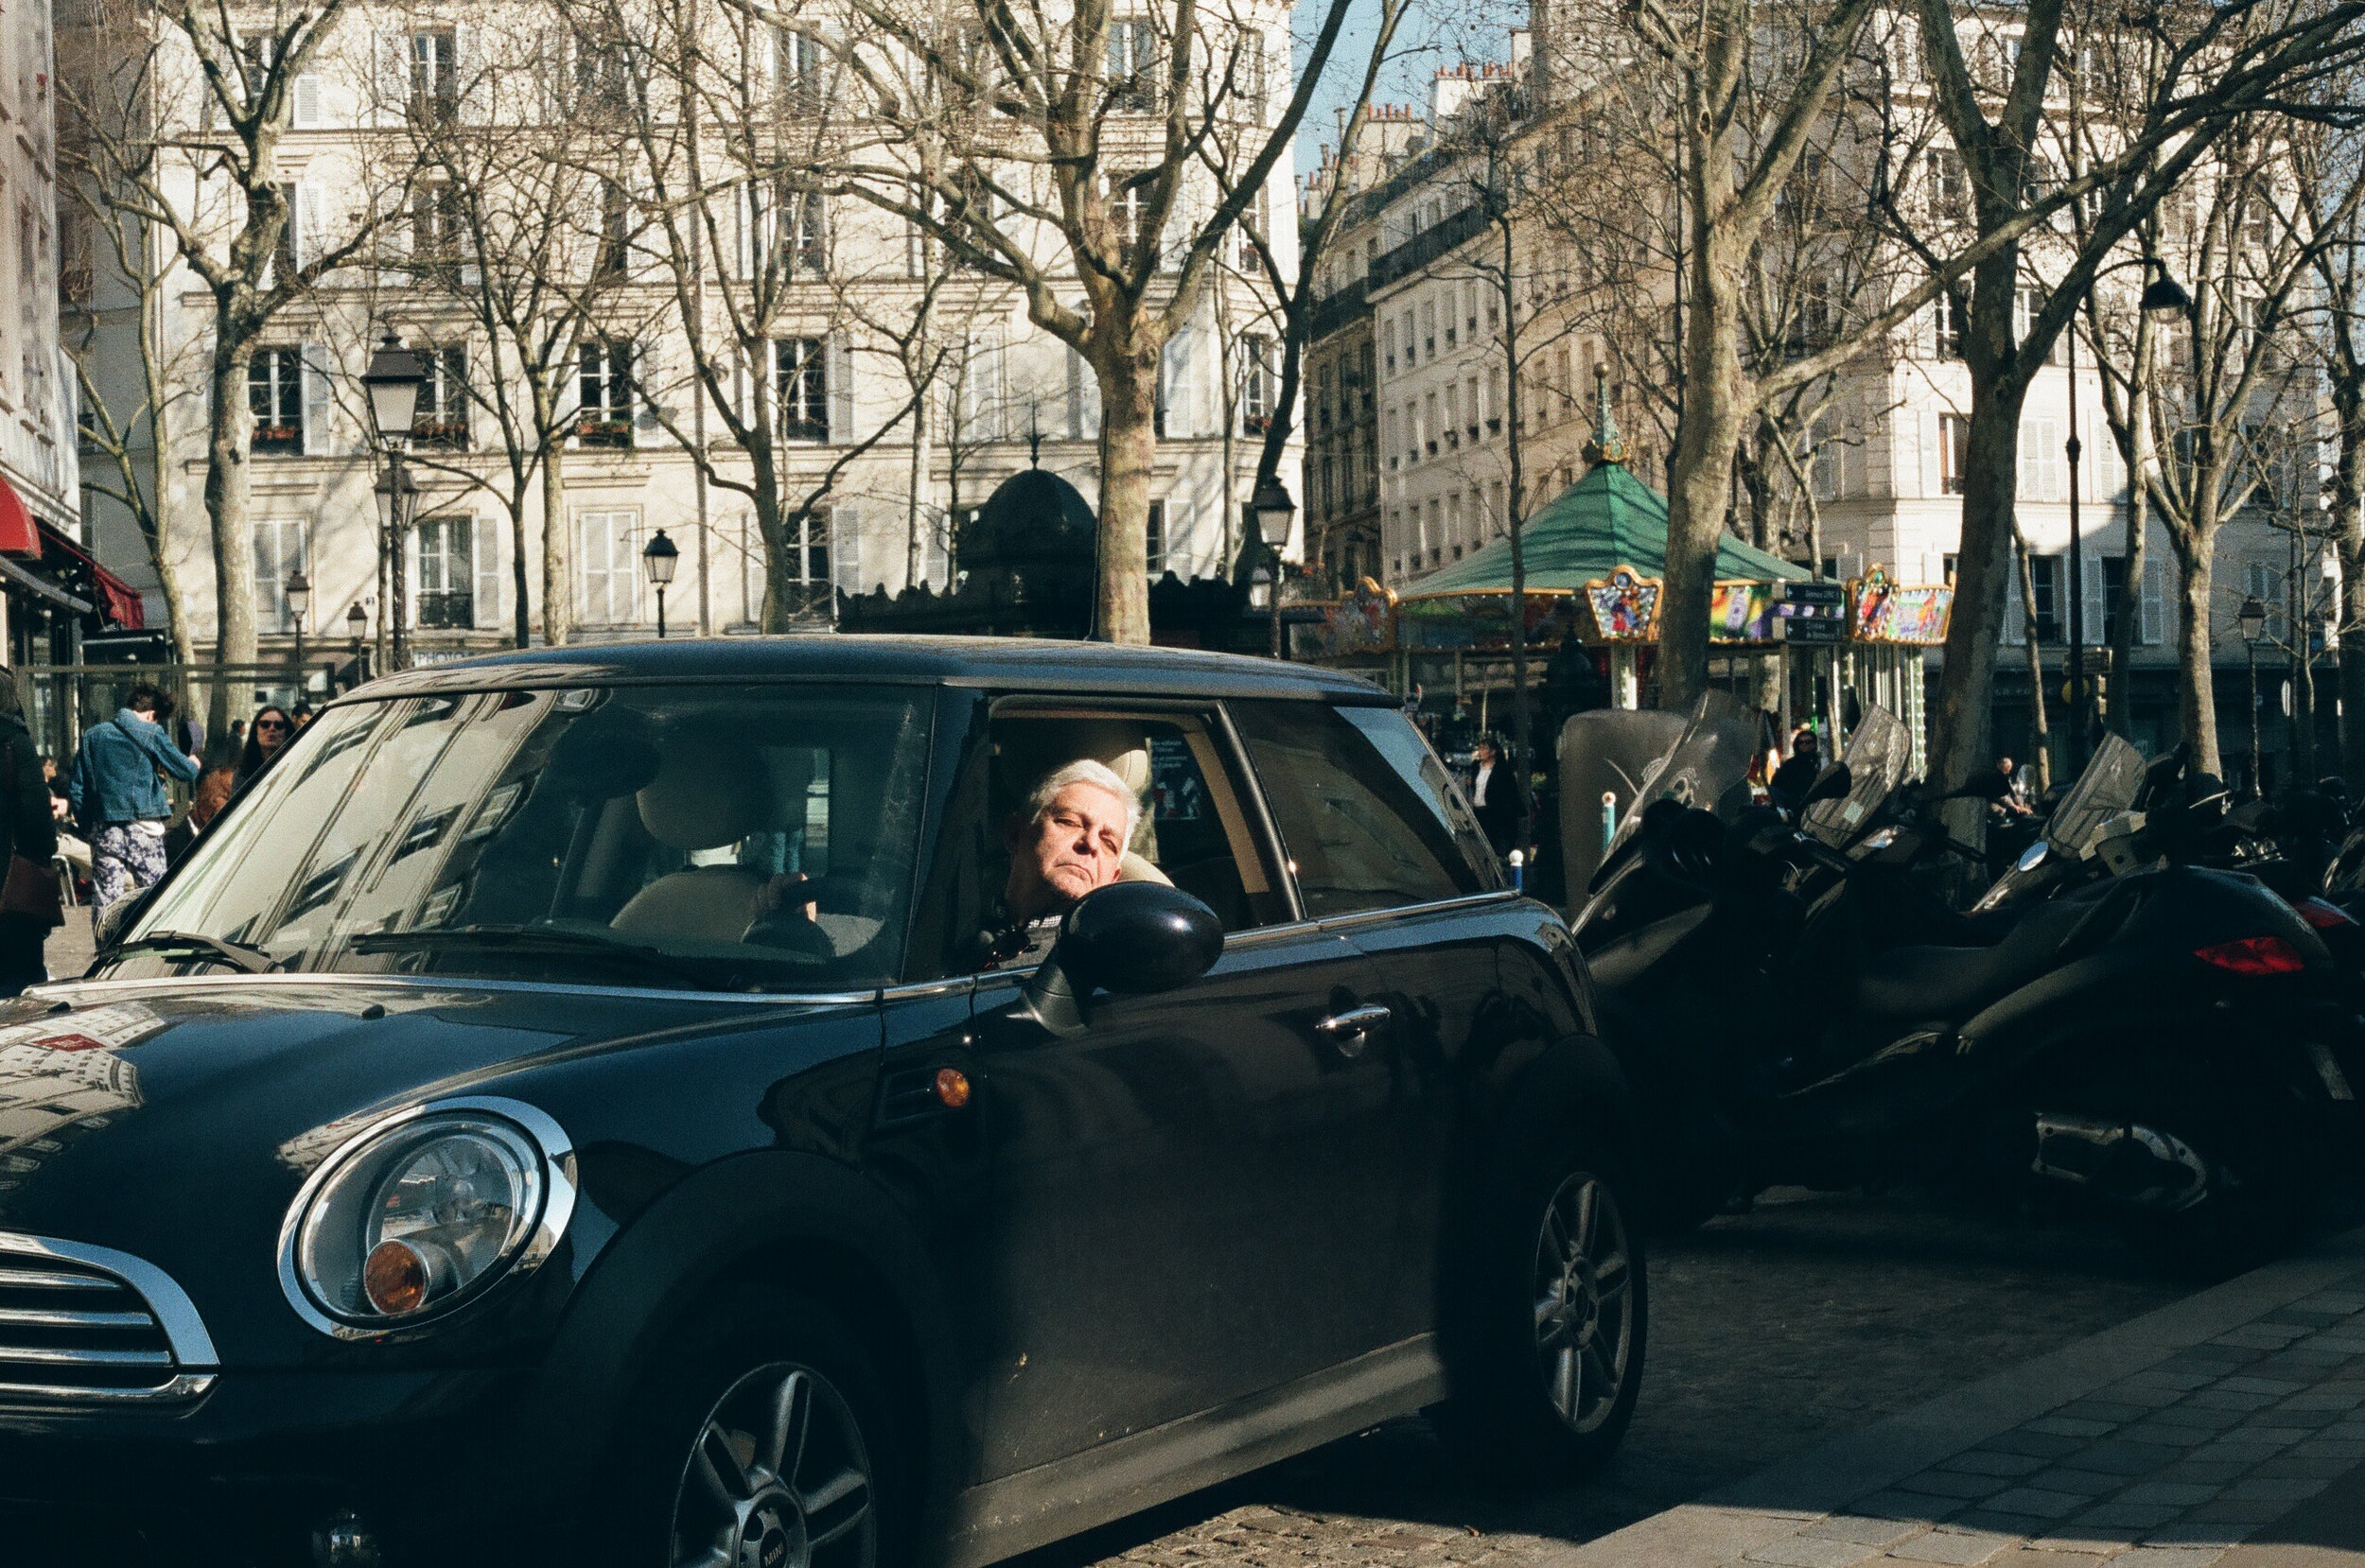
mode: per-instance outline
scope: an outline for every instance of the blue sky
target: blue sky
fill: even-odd
[[[1506,59],[1514,0],[1411,0],[1410,10],[1400,26],[1378,96],[1382,102],[1426,105],[1429,81],[1438,66],[1463,60]],[[1301,130],[1296,149],[1298,170],[1303,176],[1318,166],[1321,147],[1336,142],[1342,114],[1351,105],[1367,61],[1378,21],[1379,0],[1347,0],[1351,13]],[[1295,21],[1298,69],[1303,72],[1314,31],[1326,19],[1326,0],[1298,0]],[[1524,16],[1526,6],[1516,4],[1515,14]]]

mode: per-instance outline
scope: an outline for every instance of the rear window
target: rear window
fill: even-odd
[[[1308,703],[1242,702],[1231,707],[1276,821],[1309,917],[1321,917],[1428,902],[1494,890],[1501,879],[1474,818],[1435,755],[1401,714],[1388,709],[1339,709]]]

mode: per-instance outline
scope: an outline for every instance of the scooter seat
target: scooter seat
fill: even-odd
[[[1894,949],[1869,959],[1855,989],[1858,1017],[1901,1023],[1958,1022],[2044,971],[2054,962],[2065,939],[2093,908],[2086,900],[2058,900],[2034,906],[1994,947],[1921,946]]]

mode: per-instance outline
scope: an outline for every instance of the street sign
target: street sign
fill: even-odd
[[[1777,582],[1770,605],[1770,632],[1775,641],[1805,646],[1837,646],[1847,639],[1846,588],[1842,584],[1807,581]]]

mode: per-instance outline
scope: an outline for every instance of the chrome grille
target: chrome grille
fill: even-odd
[[[0,1405],[138,1402],[194,1399],[210,1387],[217,1364],[213,1346],[185,1294],[159,1269],[129,1255],[82,1244],[0,1233]]]

